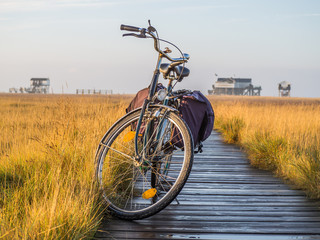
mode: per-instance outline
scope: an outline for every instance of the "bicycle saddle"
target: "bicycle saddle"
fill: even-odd
[[[190,70],[188,68],[180,66],[172,66],[171,64],[167,63],[162,63],[160,66],[160,72],[163,73],[164,78],[166,79],[171,71],[174,71],[177,75],[179,77],[178,81],[180,81],[185,77],[189,76]]]

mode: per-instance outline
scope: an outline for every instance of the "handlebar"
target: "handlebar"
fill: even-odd
[[[140,32],[140,34],[128,33],[130,34],[123,34],[123,36],[134,36],[140,38],[146,38],[146,34],[147,34],[153,38],[154,42],[154,47],[156,51],[164,57],[168,59],[169,61],[178,63],[177,65],[180,63],[187,62],[189,58],[189,55],[185,55],[184,53],[182,58],[172,58],[160,49],[159,48],[159,38],[157,38],[153,32],[156,32],[156,29],[150,25],[148,29],[132,26],[121,24],[120,29],[120,30],[136,32]]]
[[[121,30],[129,31],[136,32],[140,32],[141,28],[127,25],[123,25],[123,23],[120,27]]]

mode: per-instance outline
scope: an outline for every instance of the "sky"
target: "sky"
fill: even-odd
[[[278,82],[289,81],[292,87],[291,95],[295,97],[320,97],[320,0],[148,0],[4,0],[0,0],[0,92],[8,92],[10,87],[28,87],[30,78],[35,77],[49,77],[51,82],[50,93],[75,93],[77,89],[107,89],[117,93],[134,93],[150,84],[157,58],[151,39],[141,39],[130,37],[122,37],[121,24],[143,27],[147,27],[149,18],[161,37],[175,44],[184,52],[190,54],[190,59],[186,66],[190,69],[190,76],[177,84],[176,89],[187,89],[200,90],[206,94],[218,77],[228,77],[251,78],[254,85],[262,85],[262,96],[278,96]],[[173,57],[179,57],[177,51],[173,51]],[[161,77],[160,82],[167,84]]]

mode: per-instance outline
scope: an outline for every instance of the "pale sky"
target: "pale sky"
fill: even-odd
[[[149,39],[123,38],[120,23],[147,28],[147,20],[150,19],[153,26],[157,28],[160,37],[176,44],[182,51],[190,54],[190,60],[187,66],[190,70],[190,76],[175,88],[197,89],[207,93],[216,79],[215,73],[220,77],[235,77],[252,78],[253,84],[262,86],[262,96],[278,96],[277,84],[283,80],[292,83],[292,96],[301,97],[320,97],[320,0],[160,0],[91,0],[0,0],[0,92],[7,92],[10,87],[28,87],[30,78],[35,77],[50,77],[53,93],[75,93],[76,88],[95,89],[111,89],[116,93],[133,93],[149,85],[156,62],[156,53],[153,48],[153,42]]]

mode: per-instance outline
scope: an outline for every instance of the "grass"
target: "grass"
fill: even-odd
[[[310,198],[320,199],[320,99],[277,98],[249,97],[220,97],[216,96],[210,98],[216,114],[216,121],[215,128],[221,132],[226,142],[239,144],[247,153],[252,164],[259,168],[273,171],[277,175],[287,180],[298,188],[303,189]]]
[[[99,196],[94,179],[94,154],[101,137],[114,122],[123,115],[132,96],[75,96],[2,94],[0,100],[0,239],[81,239],[92,238],[102,219],[103,207],[100,203]],[[320,198],[320,100],[243,97],[210,97],[216,116],[216,128],[223,133],[226,142],[238,144],[246,150],[253,165],[261,168],[270,170],[306,191],[310,198]]]
[[[94,155],[99,141],[104,133],[116,119],[123,115],[129,101],[130,97],[80,96],[0,95],[0,189],[0,239],[80,239],[92,237],[97,229],[102,218],[103,207],[100,203],[97,189],[94,180]]]

